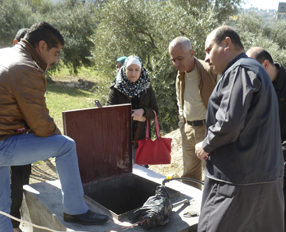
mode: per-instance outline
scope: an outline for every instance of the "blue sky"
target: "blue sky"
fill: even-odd
[[[278,3],[281,2],[286,2],[286,0],[278,1],[280,0],[245,0],[246,4],[242,7],[247,8],[249,8],[252,4],[255,8],[256,7],[260,9],[273,9],[277,10],[278,8]]]

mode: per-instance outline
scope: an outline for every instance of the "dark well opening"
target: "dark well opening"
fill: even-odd
[[[156,188],[159,184],[156,183],[149,180],[133,174],[128,174],[120,177],[116,177],[106,180],[84,186],[85,191],[85,195],[92,199],[106,208],[111,211],[118,215],[127,213],[136,209],[142,206],[150,196],[154,196]],[[167,189],[170,197],[180,193],[167,187]]]

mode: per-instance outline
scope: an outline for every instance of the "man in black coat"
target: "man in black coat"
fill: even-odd
[[[198,232],[206,232],[235,231],[239,232],[250,231],[284,231],[284,215],[283,175],[284,171],[279,120],[277,96],[266,70],[256,61],[245,54],[239,35],[231,27],[223,26],[211,32],[207,37],[205,45],[206,56],[205,61],[209,63],[212,70],[221,76],[209,100],[206,122],[206,136],[203,142],[196,145],[196,153],[199,159],[206,160],[205,182],[200,216],[198,226]]]
[[[272,82],[278,97],[279,113],[280,125],[281,135],[282,147],[284,158],[284,164],[286,160],[286,70],[282,65],[278,63],[274,63],[272,58],[270,54],[264,49],[260,47],[253,47],[248,50],[246,54],[250,57],[258,61],[264,67],[270,78]],[[284,200],[286,203],[286,190],[285,186],[286,182],[285,173],[284,175],[284,189],[283,187],[284,195]],[[286,221],[286,214],[284,210],[284,224]]]

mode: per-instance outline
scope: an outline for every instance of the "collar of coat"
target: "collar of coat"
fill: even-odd
[[[39,54],[36,50],[27,40],[23,39],[22,38],[20,42],[19,42],[24,49],[25,49],[31,54],[32,58],[36,63],[44,72],[46,71],[48,66],[47,64]]]
[[[198,72],[200,77],[202,76],[202,69],[204,68],[200,62],[199,63],[196,57],[194,57],[194,69],[197,69]],[[178,77],[180,81],[182,81],[184,77],[186,72],[180,72],[179,70],[178,75]]]
[[[286,79],[286,72],[284,67],[279,63],[275,63],[275,65],[279,70],[278,74],[277,75],[275,80],[273,81],[273,85],[276,90],[282,90],[284,87]]]

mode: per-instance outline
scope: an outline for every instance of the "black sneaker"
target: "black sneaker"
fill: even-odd
[[[90,210],[89,209],[86,213],[77,215],[72,215],[64,213],[64,221],[69,222],[73,222],[78,223],[84,225],[98,225],[103,224],[108,221],[108,216],[99,214],[94,212]]]

